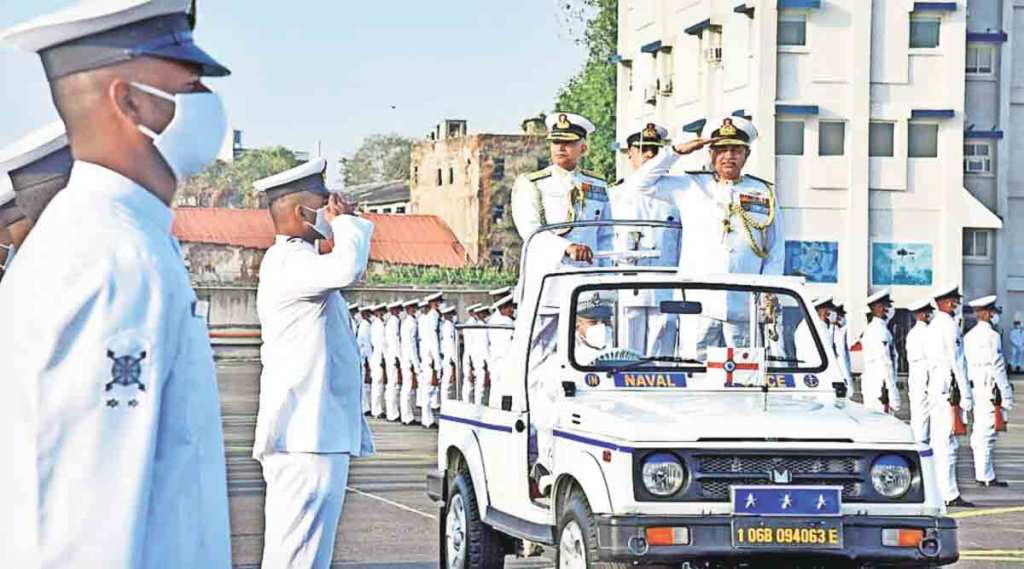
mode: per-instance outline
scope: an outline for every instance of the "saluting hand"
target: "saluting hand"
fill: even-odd
[[[712,143],[722,140],[722,137],[707,138],[699,137],[698,138],[685,142],[680,143],[672,146],[676,153],[683,155],[687,155]]]
[[[355,211],[355,204],[344,199],[341,194],[333,193],[329,195],[327,206],[324,213],[325,220],[329,223],[333,221],[337,216],[344,215],[352,215]]]

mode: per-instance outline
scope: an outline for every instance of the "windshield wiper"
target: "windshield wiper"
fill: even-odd
[[[795,358],[789,358],[782,356],[778,356],[766,355],[765,358],[766,361],[786,363],[790,363],[799,364],[806,363],[806,361]]]
[[[689,358],[682,358],[674,356],[649,356],[629,363],[620,367],[611,369],[611,373],[615,373],[637,367],[646,363],[660,362],[687,364],[705,366],[704,362]]]

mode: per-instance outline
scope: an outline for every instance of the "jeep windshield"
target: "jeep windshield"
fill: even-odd
[[[620,373],[630,372],[641,377],[650,377],[652,371],[686,372],[720,380],[727,386],[764,385],[766,374],[817,373],[826,369],[825,346],[833,347],[819,337],[819,326],[825,327],[793,291],[781,288],[726,284],[667,283],[599,284],[579,286],[572,295],[571,327],[568,351],[572,364],[581,371]]]

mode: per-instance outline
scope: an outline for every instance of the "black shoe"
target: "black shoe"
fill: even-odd
[[[1007,482],[994,479],[990,481],[976,481],[976,485],[983,487],[1008,487],[1009,485]]]
[[[946,502],[946,508],[951,507],[972,508],[976,506],[974,504],[963,499],[962,496],[958,496],[958,497],[950,501]]]

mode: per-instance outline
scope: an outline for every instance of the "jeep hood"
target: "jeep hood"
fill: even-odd
[[[911,429],[897,418],[869,410],[858,403],[818,396],[787,393],[727,393],[718,392],[691,393],[588,393],[574,398],[562,400],[564,413],[560,418],[561,429],[579,433],[603,436],[638,443],[659,443],[713,441],[770,441],[775,440],[913,444]]]

